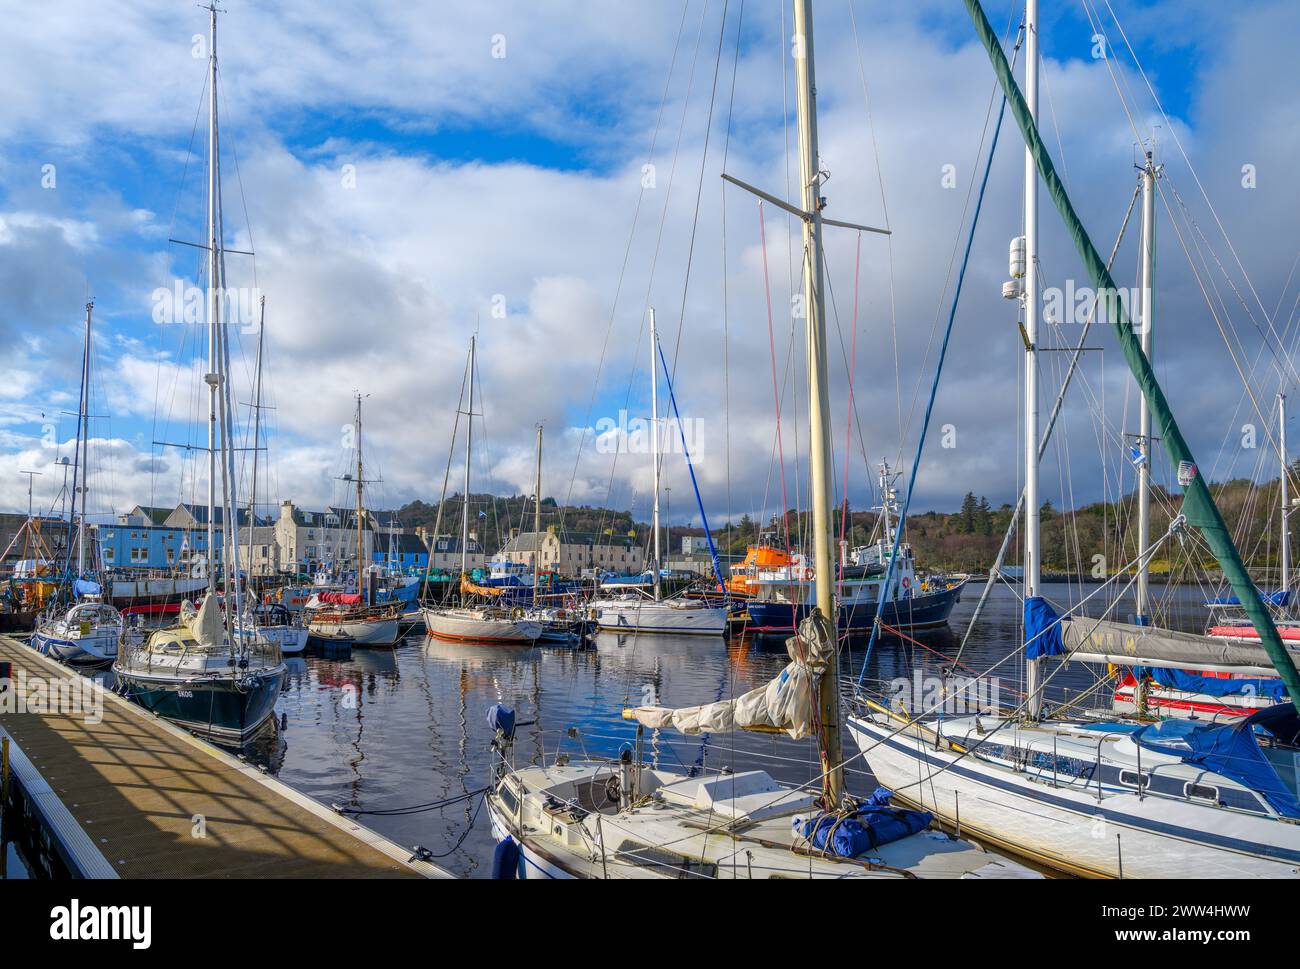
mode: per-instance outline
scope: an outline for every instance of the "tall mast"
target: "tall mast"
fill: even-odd
[[[661,598],[661,586],[660,503],[660,466],[659,429],[657,399],[657,377],[658,371],[656,322],[654,307],[649,309],[650,345],[651,411],[651,422],[650,433],[653,472],[652,477],[653,592],[656,602]]]
[[[823,797],[829,810],[839,807],[844,790],[840,733],[837,618],[834,597],[830,476],[831,433],[825,313],[822,298],[823,271],[821,198],[816,115],[812,0],[794,0],[793,26],[796,73],[801,202],[803,211],[810,215],[802,225],[804,256],[803,276],[809,385],[811,503],[813,514],[816,607],[828,621],[833,647],[827,669],[819,683],[821,746],[824,758]]]
[[[533,570],[535,595],[539,582],[538,568],[539,564],[539,548],[541,540],[541,509],[540,505],[542,494],[541,487],[542,463],[543,426],[540,422],[537,426],[535,491],[534,524],[534,533],[535,537],[533,555]]]
[[[208,371],[204,378],[209,390],[208,437],[209,474],[206,530],[207,534],[207,592],[212,595],[216,592],[215,570],[216,546],[215,510],[216,506],[218,393],[220,381],[219,347],[220,337],[220,240],[218,234],[219,156],[217,90],[217,55],[216,51],[217,9],[214,2],[208,8],[210,12],[209,100],[208,197]]]
[[[474,399],[475,360],[476,348],[476,335],[471,337],[469,362],[469,388],[468,405],[466,413],[467,420],[463,504],[462,512],[461,571],[463,576],[467,571],[467,554],[469,530],[469,498],[472,443],[472,422]]]
[[[1150,496],[1151,414],[1145,395],[1139,395],[1139,437],[1138,444],[1140,456],[1137,490],[1138,516],[1138,553],[1141,558],[1136,583],[1135,623],[1140,626],[1149,624],[1149,563],[1146,557],[1150,544]],[[1154,260],[1155,170],[1151,153],[1147,151],[1142,171],[1141,294],[1141,321],[1140,340],[1143,354],[1151,361],[1154,317]]]
[[[1289,594],[1290,548],[1289,525],[1290,506],[1286,438],[1286,411],[1285,406],[1286,394],[1278,393],[1279,446],[1279,455],[1281,474],[1280,487],[1281,509],[1281,534],[1280,545],[1281,589],[1283,594],[1284,608],[1289,608]]]
[[[83,355],[82,384],[80,390],[80,401],[78,419],[76,462],[74,466],[74,508],[77,492],[81,493],[81,512],[77,519],[77,573],[79,578],[85,575],[85,519],[87,503],[88,414],[88,399],[90,383],[91,333],[93,301],[86,303],[85,331]]]
[[[362,395],[358,392],[356,396],[356,409],[354,422],[356,453],[356,504],[357,550],[356,556],[357,568],[357,592],[364,598],[366,594],[363,579],[363,550],[364,546],[363,515],[363,466],[361,440],[362,425],[361,420],[361,409]]]
[[[1039,597],[1041,589],[1039,466],[1039,426],[1037,348],[1039,314],[1038,291],[1038,173],[1032,152],[1026,147],[1024,159],[1025,290],[1024,295],[1026,346],[1024,361],[1024,418],[1023,441],[1025,465],[1024,597]],[[1036,122],[1038,111],[1039,37],[1038,32],[1038,0],[1025,0],[1025,29],[1026,47],[1024,96],[1030,115]],[[1028,719],[1037,720],[1041,712],[1040,659],[1027,661]]]
[[[260,441],[260,421],[265,310],[265,296],[260,298],[258,339],[255,372],[255,384],[253,410],[252,469],[250,485],[249,517],[250,527],[250,557],[251,555],[251,529],[255,527],[256,521],[255,513],[259,447]]]

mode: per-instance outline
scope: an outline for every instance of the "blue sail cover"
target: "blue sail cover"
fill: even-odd
[[[1131,735],[1135,743],[1156,752],[1181,758],[1185,763],[1193,764],[1237,781],[1262,795],[1279,814],[1292,819],[1300,819],[1300,804],[1295,791],[1285,783],[1260,748],[1255,735],[1255,725],[1267,726],[1268,715],[1280,708],[1267,708],[1236,724],[1215,726],[1187,720],[1169,720],[1140,729]],[[1290,703],[1284,708],[1295,713]]]
[[[1027,597],[1024,602],[1025,652],[1026,658],[1031,660],[1046,656],[1061,655],[1065,653],[1061,628],[1060,617],[1049,603],[1043,597]]]
[[[1267,605],[1278,607],[1285,607],[1291,602],[1291,590],[1278,590],[1268,594],[1260,593],[1260,599]],[[1236,595],[1229,595],[1210,599],[1204,604],[1208,607],[1223,606],[1240,606],[1240,601]]]
[[[76,579],[73,584],[74,595],[79,598],[85,596],[96,596],[102,594],[102,589],[100,585],[93,581],[85,579]]]
[[[1216,697],[1237,696],[1258,696],[1275,703],[1286,700],[1286,689],[1280,678],[1221,678],[1201,675],[1189,670],[1153,667],[1135,667],[1133,673],[1136,678],[1148,678],[1160,685],[1174,689]]]

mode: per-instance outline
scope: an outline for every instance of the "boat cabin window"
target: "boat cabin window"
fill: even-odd
[[[717,874],[717,864],[701,862],[694,858],[679,854],[660,848],[652,847],[630,840],[623,840],[614,855],[617,861],[658,871],[663,874],[680,878],[715,878]]]
[[[1188,782],[1184,787],[1184,796],[1188,798],[1206,800],[1217,804],[1219,800],[1219,793],[1218,788],[1210,785],[1205,785]]]
[[[1150,779],[1148,775],[1129,770],[1121,770],[1119,774],[1119,781],[1122,785],[1130,787],[1139,788],[1144,790],[1150,785]]]
[[[508,784],[501,784],[498,789],[498,796],[500,801],[508,814],[513,817],[518,814],[518,801],[510,785]]]

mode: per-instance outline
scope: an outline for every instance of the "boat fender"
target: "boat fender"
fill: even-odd
[[[519,872],[519,847],[512,837],[507,835],[502,841],[498,842],[494,850],[491,873],[492,880],[513,880],[518,878]]]

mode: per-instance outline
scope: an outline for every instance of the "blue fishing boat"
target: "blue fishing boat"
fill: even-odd
[[[850,632],[870,632],[879,611],[882,627],[907,632],[946,625],[969,576],[917,576],[910,544],[899,541],[892,571],[888,567],[894,551],[899,518],[893,482],[897,474],[882,462],[880,477],[882,497],[880,535],[875,543],[852,549],[835,577],[838,606],[838,629]],[[800,554],[791,556],[788,563],[758,569],[745,579],[754,596],[746,604],[749,631],[761,633],[789,633],[795,630],[815,605],[816,574]],[[882,586],[889,580],[888,594],[881,596]]]

